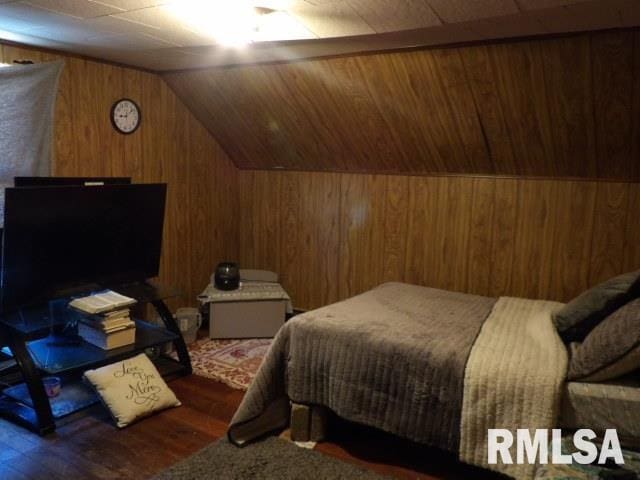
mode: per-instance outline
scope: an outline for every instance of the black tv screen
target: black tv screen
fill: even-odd
[[[94,187],[70,186],[59,187],[7,188],[5,194],[4,244],[2,259],[2,310],[7,311],[60,296],[63,291],[90,284],[106,286],[144,280],[158,275],[161,249],[166,193],[166,184],[141,184],[137,185],[114,185]]]
[[[108,185],[131,184],[131,178],[127,177],[14,177],[14,186],[19,187],[52,186],[85,186]]]

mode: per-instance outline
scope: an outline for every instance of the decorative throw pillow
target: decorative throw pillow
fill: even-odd
[[[94,387],[120,428],[125,427],[136,420],[161,410],[182,405],[164,381],[153,364],[145,354],[141,354],[135,357],[94,370],[89,370],[84,373],[84,378]]]
[[[567,343],[574,341],[582,341],[586,336],[599,322],[632,299],[640,297],[640,270],[615,277],[584,292],[567,304],[554,315],[554,323],[562,339]]]
[[[614,312],[593,329],[581,344],[572,344],[572,352],[569,364],[568,380],[601,381],[613,379],[639,368],[640,368],[640,298],[628,303]]]

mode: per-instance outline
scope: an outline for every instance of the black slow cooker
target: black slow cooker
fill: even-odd
[[[234,290],[239,288],[240,277],[238,263],[230,262],[222,262],[217,265],[214,276],[214,284],[217,289],[222,290]]]

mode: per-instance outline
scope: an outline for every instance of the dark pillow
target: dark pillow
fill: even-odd
[[[606,318],[592,330],[581,344],[572,344],[568,376],[568,380],[595,381],[601,381],[613,379],[632,371],[640,368],[640,299],[635,299],[620,308]]]
[[[640,297],[640,270],[615,277],[584,292],[567,304],[554,315],[554,323],[562,339],[567,343],[574,341],[582,341],[591,330],[606,317],[631,300]]]

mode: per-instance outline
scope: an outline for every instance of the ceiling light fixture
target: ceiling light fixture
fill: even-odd
[[[260,22],[253,38],[254,41],[280,41],[316,38],[314,34],[309,31],[304,25],[286,12],[285,11],[272,11],[267,15],[262,15],[259,20]]]
[[[174,16],[183,22],[191,29],[199,33],[210,37],[222,45],[236,47],[246,45],[252,42],[258,29],[260,15],[272,10],[256,9],[249,1],[243,0],[177,0],[165,6]]]

